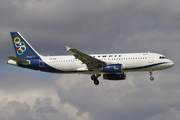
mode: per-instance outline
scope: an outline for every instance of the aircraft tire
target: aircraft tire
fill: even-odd
[[[152,82],[154,79],[154,77],[151,76],[150,79]]]
[[[99,85],[99,80],[94,80],[94,84],[97,85]]]
[[[91,78],[94,82],[97,78],[95,75],[92,75]]]

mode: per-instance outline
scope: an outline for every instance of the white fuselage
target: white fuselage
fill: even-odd
[[[122,54],[118,53],[116,54],[96,54],[90,55],[107,63],[107,65],[110,64],[122,64],[123,66],[123,72],[144,71],[153,71],[167,69],[173,66],[175,64],[170,60],[165,58],[163,55],[155,53],[134,53]],[[43,61],[48,65],[58,70],[62,71],[66,71],[66,73],[74,73],[72,72],[76,73],[79,71],[80,73],[91,74],[92,74],[92,71],[88,71],[86,64],[82,64],[82,62],[71,55],[67,55],[65,56],[40,56]],[[40,63],[40,67],[41,65],[43,68],[43,64]]]

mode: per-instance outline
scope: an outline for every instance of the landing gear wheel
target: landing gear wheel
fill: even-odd
[[[91,78],[93,81],[97,79],[98,78],[94,75],[92,75]]]
[[[102,75],[101,74],[97,74],[97,75],[94,74],[91,76],[92,82],[93,80],[95,85],[99,85],[99,82],[98,77]]]
[[[154,79],[155,78],[151,75],[153,75],[152,71],[149,71],[150,76],[150,80],[153,81]]]
[[[99,85],[99,80],[96,78],[99,78],[95,76],[97,75],[93,75],[91,76],[92,82],[93,80],[95,85]]]
[[[97,85],[99,85],[99,81],[98,80],[94,80],[94,84]]]
[[[152,82],[154,79],[154,77],[151,76],[150,79]]]

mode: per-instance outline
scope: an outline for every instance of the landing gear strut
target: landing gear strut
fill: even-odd
[[[94,74],[91,76],[92,81],[93,80],[95,85],[99,85],[99,83],[98,76],[99,78],[98,74],[96,77]]]
[[[150,75],[150,80],[153,81],[154,80],[154,76],[153,78],[152,74],[153,76],[152,71],[149,71]]]

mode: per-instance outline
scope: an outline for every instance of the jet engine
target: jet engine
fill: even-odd
[[[123,65],[121,64],[109,64],[111,65],[107,65],[103,67],[99,68],[100,73],[101,72],[110,73],[122,73],[123,69]]]

